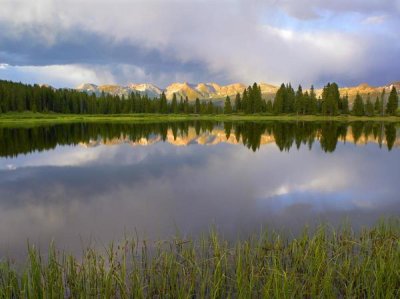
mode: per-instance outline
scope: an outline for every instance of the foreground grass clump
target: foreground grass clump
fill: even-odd
[[[319,297],[338,298],[348,297],[355,298],[400,298],[400,223],[386,222],[356,234],[345,228],[334,231],[321,227],[311,234],[305,232],[296,239],[287,239],[276,233],[267,233],[242,241],[237,241],[231,244],[213,232],[198,241],[175,239],[168,242],[159,242],[151,246],[145,242],[140,243],[136,240],[127,240],[118,245],[111,245],[104,255],[93,249],[86,249],[81,259],[56,250],[52,245],[46,258],[33,247],[30,247],[26,265],[22,269],[18,269],[9,261],[4,261],[0,267],[0,298],[195,298],[261,298],[315,298]]]

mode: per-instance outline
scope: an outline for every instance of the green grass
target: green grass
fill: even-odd
[[[82,258],[77,258],[64,252],[59,252],[52,244],[45,258],[34,246],[29,247],[27,262],[20,270],[10,260],[0,263],[0,298],[345,298],[400,298],[400,223],[396,220],[383,222],[372,228],[363,230],[357,234],[345,227],[335,231],[322,225],[313,233],[305,232],[297,238],[288,239],[278,233],[266,232],[242,241],[228,242],[213,231],[206,236],[195,241],[188,239],[174,239],[152,243],[127,240],[119,244],[111,244],[103,254],[92,248],[84,250]]]
[[[372,117],[340,116],[328,117],[330,116],[310,115],[299,116],[297,115],[268,115],[264,114],[248,115],[243,114],[219,115],[174,114],[165,115],[159,114],[127,114],[105,115],[82,115],[72,114],[40,113],[24,112],[22,113],[12,113],[0,114],[0,126],[29,126],[34,125],[79,122],[155,122],[176,121],[199,120],[230,121],[296,121],[296,120],[307,121],[377,121],[400,122],[400,116],[378,116]]]

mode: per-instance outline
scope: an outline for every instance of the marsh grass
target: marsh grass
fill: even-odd
[[[3,261],[0,266],[0,298],[266,298],[400,298],[400,223],[396,220],[382,222],[372,228],[355,233],[347,226],[336,230],[321,226],[311,233],[305,231],[296,238],[285,238],[280,233],[266,232],[259,235],[254,235],[245,240],[230,242],[219,236],[214,230],[204,237],[194,240],[180,238],[150,243],[133,239],[126,239],[119,244],[111,244],[103,253],[91,248],[85,249],[81,258],[77,258],[64,252],[58,251],[52,243],[45,257],[35,246],[29,246],[27,260],[21,269],[9,260]]]

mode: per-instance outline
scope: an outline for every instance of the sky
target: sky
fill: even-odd
[[[400,0],[174,0],[111,0],[0,0],[0,79],[34,83],[45,83],[57,87],[75,87],[82,83],[106,84],[153,83],[162,88],[173,82],[216,82],[221,84],[263,82],[277,84],[288,82],[295,84],[323,86],[327,82],[334,81],[343,86],[357,85],[364,82],[377,86],[400,80],[400,60],[397,55],[400,51]]]

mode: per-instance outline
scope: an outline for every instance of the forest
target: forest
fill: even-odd
[[[153,98],[137,93],[131,93],[128,97],[108,94],[103,92],[100,96],[70,89],[56,89],[47,86],[31,85],[0,80],[0,113],[29,111],[45,113],[49,112],[67,114],[120,114],[143,113],[170,114],[244,114],[249,115],[254,114],[285,115],[319,115],[334,116],[339,115],[372,116],[397,115],[399,98],[395,87],[393,86],[387,98],[384,89],[381,96],[373,100],[368,95],[365,99],[358,93],[354,101],[350,106],[348,95],[340,95],[338,83],[328,83],[323,89],[322,95],[318,99],[313,86],[304,92],[300,84],[296,90],[289,84],[282,84],[275,95],[274,100],[265,100],[262,95],[260,86],[255,83],[244,90],[242,94],[238,93],[232,100],[228,95],[222,106],[216,101],[200,99],[189,101],[188,97],[178,99],[175,93],[170,101],[163,92],[158,98]]]

